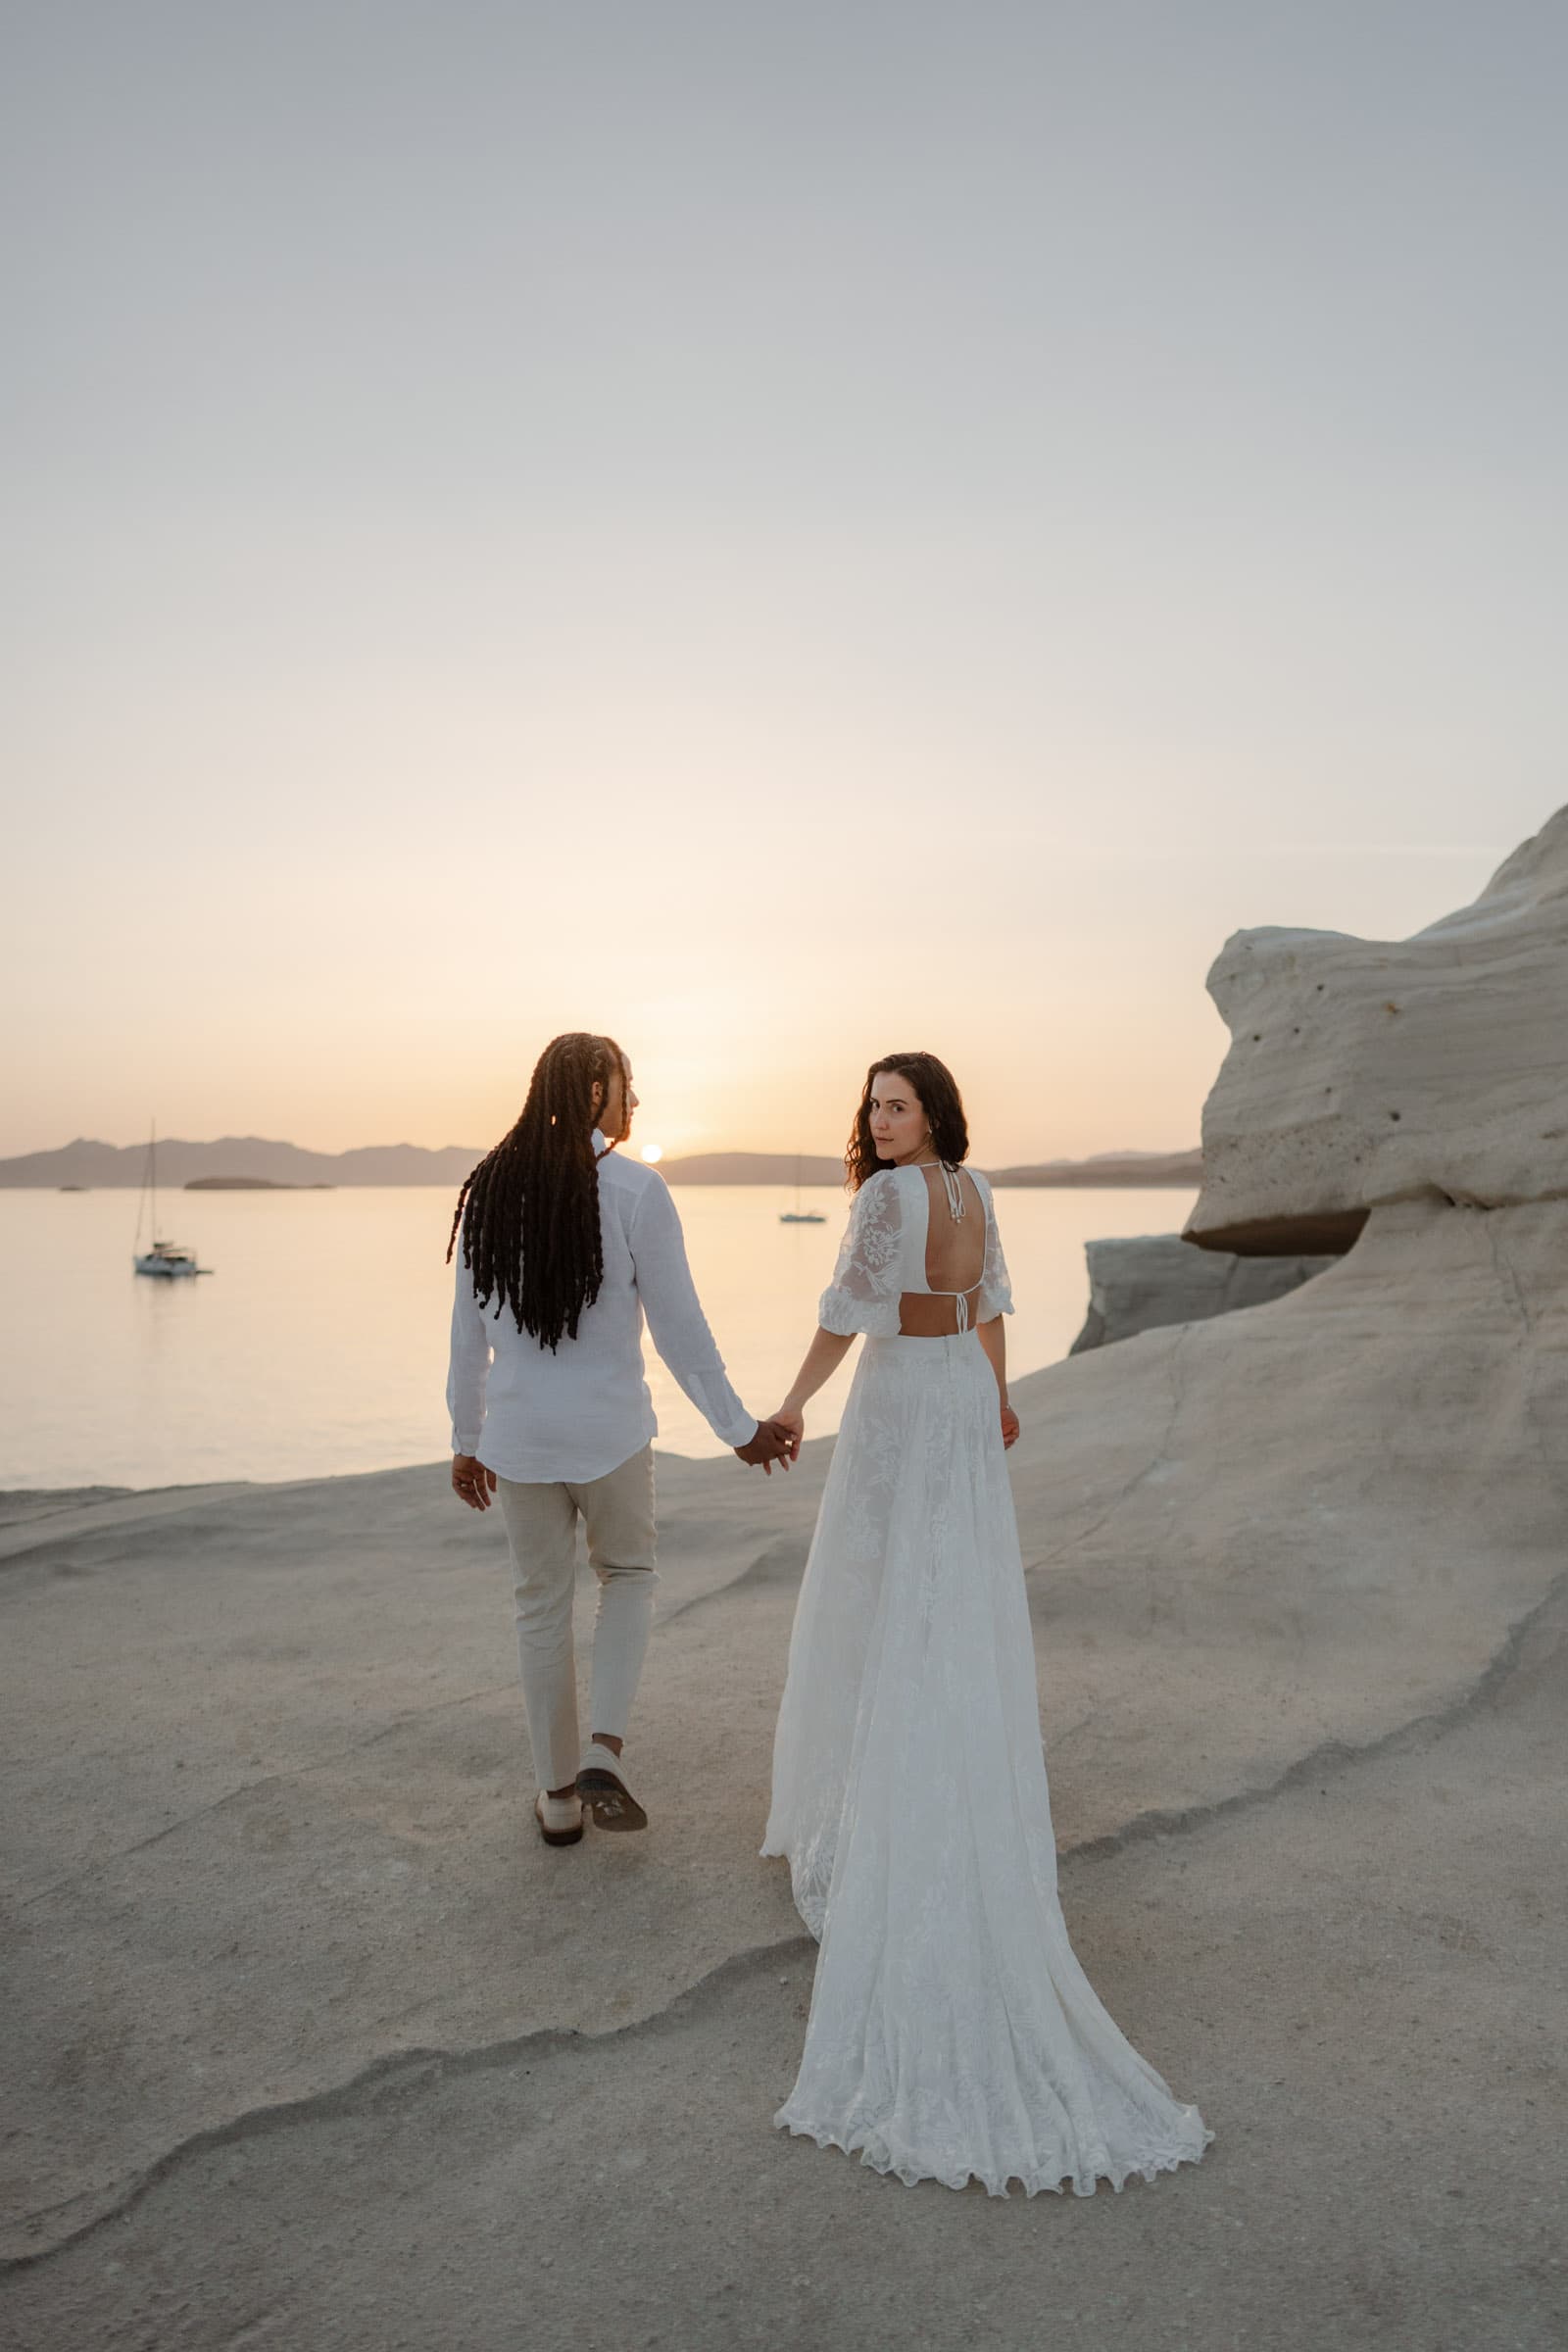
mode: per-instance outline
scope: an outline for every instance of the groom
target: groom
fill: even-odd
[[[571,1032],[554,1039],[539,1058],[518,1122],[472,1172],[460,1193],[447,1258],[460,1239],[448,1385],[455,1494],[479,1511],[498,1494],[512,1552],[521,1682],[537,1779],[536,1820],[547,1844],[568,1845],[582,1838],[584,1807],[603,1830],[641,1830],[647,1821],[621,1771],[623,1740],[650,1633],[656,1573],[652,1439],[657,1427],[639,1343],[644,1314],[660,1356],[717,1435],[752,1466],[790,1462],[792,1432],[748,1414],[729,1383],[690,1277],[678,1216],[665,1184],[650,1167],[614,1156],[638,1105],[627,1059],[611,1038]],[[591,1740],[579,1755],[572,1610],[578,1516],[599,1587],[591,1674]]]

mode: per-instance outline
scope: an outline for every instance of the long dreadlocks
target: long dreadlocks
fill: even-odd
[[[591,1086],[597,1081],[607,1096],[615,1070],[626,1083],[626,1058],[613,1039],[587,1033],[564,1033],[550,1042],[536,1064],[522,1110],[514,1127],[471,1172],[460,1192],[447,1252],[450,1263],[461,1227],[464,1265],[471,1270],[475,1294],[487,1304],[494,1298],[496,1317],[510,1303],[519,1332],[526,1331],[555,1352],[563,1336],[575,1339],[581,1314],[596,1299],[604,1279]]]

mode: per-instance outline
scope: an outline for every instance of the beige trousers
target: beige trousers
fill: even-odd
[[[591,1669],[590,1732],[624,1737],[649,1638],[656,1583],[653,1449],[651,1444],[607,1474],[585,1483],[497,1481],[513,1560],[519,1667],[536,1777],[541,1788],[563,1788],[574,1780],[580,1760],[572,1616],[578,1516],[586,1525],[588,1557],[599,1586]]]

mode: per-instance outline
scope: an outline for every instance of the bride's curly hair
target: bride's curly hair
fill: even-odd
[[[848,1189],[855,1193],[877,1171],[894,1163],[879,1158],[870,1131],[869,1106],[873,1083],[878,1073],[889,1072],[905,1079],[926,1113],[935,1150],[941,1159],[956,1167],[966,1158],[969,1148],[968,1130],[959,1089],[950,1070],[936,1055],[923,1052],[890,1054],[873,1061],[868,1069],[845,1155]]]

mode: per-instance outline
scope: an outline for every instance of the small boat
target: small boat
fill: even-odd
[[[154,1127],[150,1135],[133,1250],[133,1266],[136,1274],[166,1279],[192,1277],[212,1271],[198,1266],[194,1252],[180,1245],[159,1237],[158,1228],[156,1154],[156,1131]],[[141,1248],[144,1221],[150,1229],[150,1246],[144,1252]]]
[[[796,1169],[795,1209],[779,1213],[779,1222],[793,1225],[819,1224],[827,1220],[822,1212],[807,1210],[802,1207],[801,1157],[798,1155]]]
[[[201,1269],[188,1250],[164,1240],[157,1240],[149,1250],[134,1256],[134,1267],[137,1274],[168,1278],[188,1277],[212,1270]]]

